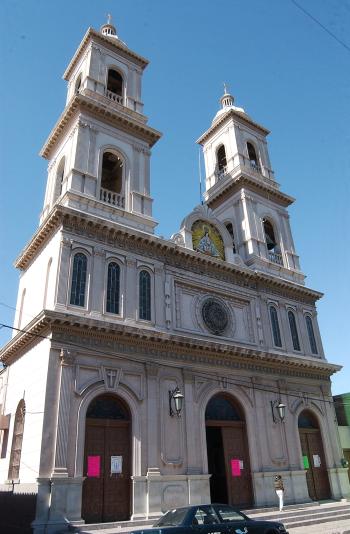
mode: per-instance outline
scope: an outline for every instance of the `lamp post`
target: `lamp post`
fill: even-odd
[[[183,402],[184,396],[180,391],[178,387],[177,387],[173,390],[169,391],[169,415],[173,417],[175,415],[179,417],[181,416]]]

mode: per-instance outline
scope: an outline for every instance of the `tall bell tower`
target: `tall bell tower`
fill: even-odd
[[[303,284],[304,276],[300,270],[299,259],[296,253],[291,232],[287,208],[295,199],[280,191],[280,186],[276,181],[271,166],[266,138],[269,133],[267,129],[256,122],[240,107],[234,106],[234,99],[225,86],[224,94],[220,100],[221,108],[215,116],[210,127],[197,141],[203,148],[205,167],[205,201],[216,217],[225,224],[231,236],[233,249],[247,265],[256,270],[273,274]]]
[[[150,195],[150,162],[151,148],[162,135],[148,125],[141,98],[142,74],[148,63],[146,59],[132,51],[118,36],[110,16],[99,32],[89,28],[62,77],[68,82],[66,107],[41,150],[41,155],[49,161],[47,186],[41,222],[45,220],[54,205],[59,204],[115,221],[152,234],[156,223],[152,216],[152,199]]]

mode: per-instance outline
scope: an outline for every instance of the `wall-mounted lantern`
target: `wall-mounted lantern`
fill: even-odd
[[[285,413],[286,405],[282,404],[280,400],[275,400],[277,401],[271,401],[272,418],[274,423],[283,422],[285,418]],[[277,412],[278,417],[277,419],[276,414]]]
[[[170,416],[176,416],[180,417],[181,415],[182,408],[184,396],[180,391],[178,387],[171,391],[169,391],[169,412]]]

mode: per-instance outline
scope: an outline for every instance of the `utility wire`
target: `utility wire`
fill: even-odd
[[[241,380],[238,378],[232,379],[225,376],[220,376],[220,374],[215,374],[191,368],[182,368],[184,369],[193,371],[199,378],[224,380],[229,384],[247,387],[249,385],[255,390],[271,393],[278,396],[280,388],[271,389],[254,383],[251,385],[245,380]],[[125,356],[119,355],[113,352],[103,350],[103,351],[96,348],[73,343],[69,341],[63,341],[64,344],[76,349],[92,351],[103,356],[112,356],[121,360],[125,360]],[[147,363],[152,364],[157,363],[164,367],[168,367],[172,369],[180,367],[176,364],[165,363],[161,360],[147,360],[128,356],[128,360],[143,364]],[[52,341],[52,338],[38,334],[29,332],[25,330],[16,328],[6,324],[0,323],[0,326],[19,332],[28,334],[35,338],[38,338]],[[350,406],[350,403],[346,403],[339,401],[328,400],[317,397],[306,396],[309,400],[313,400],[318,402],[322,401],[331,404],[336,404],[342,406]],[[285,392],[283,393],[289,397],[294,397],[298,399],[302,398],[302,395]]]
[[[295,6],[312,20],[331,36],[334,39],[348,51],[350,52],[350,46],[349,46],[339,38],[330,30],[317,19],[297,2],[294,0],[290,0]]]

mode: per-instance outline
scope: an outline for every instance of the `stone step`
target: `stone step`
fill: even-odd
[[[350,506],[345,506],[328,509],[324,509],[316,510],[314,509],[309,511],[301,510],[297,513],[296,511],[292,512],[277,512],[272,516],[271,514],[259,517],[259,519],[272,520],[272,517],[277,517],[287,523],[296,519],[301,520],[310,518],[310,516],[315,518],[322,517],[333,517],[341,513],[350,513]]]
[[[282,521],[286,528],[288,530],[299,527],[307,527],[315,525],[320,525],[327,524],[333,525],[339,521],[347,521],[350,530],[350,513],[347,514],[339,514],[332,517],[318,518],[311,518],[307,520],[288,522]]]

